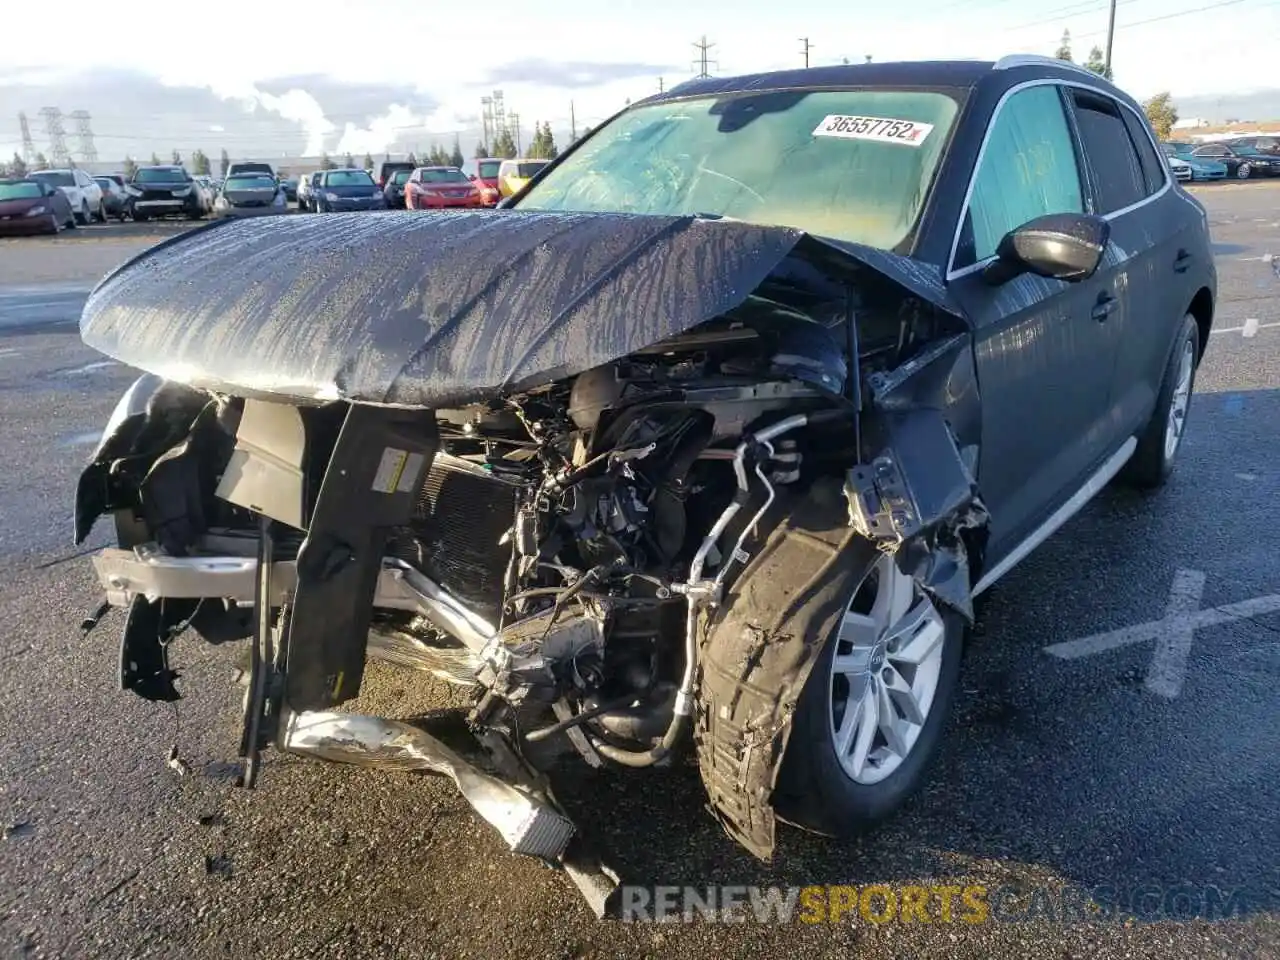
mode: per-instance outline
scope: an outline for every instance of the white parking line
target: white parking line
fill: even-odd
[[[1240,333],[1247,337],[1251,337],[1255,335],[1258,330],[1275,328],[1280,327],[1280,322],[1264,323],[1260,323],[1255,319],[1248,319],[1245,324],[1237,327],[1223,328],[1214,328],[1211,332],[1212,334],[1235,333]]]
[[[1280,612],[1280,594],[1268,595],[1218,607],[1199,609],[1205,577],[1201,571],[1180,570],[1175,574],[1164,618],[1091,636],[1049,645],[1043,648],[1044,652],[1064,660],[1074,660],[1143,642],[1154,641],[1156,645],[1147,673],[1145,688],[1158,695],[1172,699],[1181,692],[1194,632],[1203,628]]]
[[[63,374],[67,376],[75,376],[93,372],[118,365],[117,361],[98,361],[89,363],[79,367],[64,371]]]
[[[1205,585],[1205,574],[1200,571],[1179,569],[1175,574],[1164,618],[1169,627],[1156,641],[1154,653],[1148,669],[1145,685],[1147,690],[1168,699],[1175,699],[1181,690],[1185,676],[1187,661],[1194,638],[1194,629],[1186,617],[1199,609]]]

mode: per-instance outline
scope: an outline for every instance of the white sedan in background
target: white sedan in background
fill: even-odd
[[[95,219],[105,223],[107,219],[102,189],[91,177],[82,170],[75,168],[34,171],[31,176],[45,184],[59,188],[67,197],[76,221],[81,224],[87,224]]]
[[[1190,182],[1193,178],[1193,169],[1190,163],[1182,159],[1172,156],[1167,157],[1169,166],[1174,175],[1175,179],[1181,182]]]

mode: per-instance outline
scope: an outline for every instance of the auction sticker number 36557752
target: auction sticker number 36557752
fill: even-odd
[[[823,119],[813,131],[813,136],[876,141],[914,146],[920,146],[934,128],[931,124],[899,119],[864,116],[830,115]]]

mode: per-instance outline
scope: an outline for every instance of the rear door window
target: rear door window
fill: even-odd
[[[1121,114],[1138,154],[1145,181],[1147,196],[1154,193],[1166,185],[1165,164],[1157,153],[1145,124],[1133,111],[1121,108]]]
[[[1139,202],[1149,195],[1147,180],[1141,159],[1121,113],[1122,108],[1111,98],[1076,89],[1072,94],[1083,153],[1091,172],[1097,196],[1097,213],[1103,215],[1115,213]]]
[[[999,242],[1008,232],[1040,216],[1053,213],[1084,213],[1083,193],[1075,151],[1060,94],[1056,85],[1040,85],[1015,92],[1003,105],[995,117],[979,161],[953,267],[958,270],[994,256]]]

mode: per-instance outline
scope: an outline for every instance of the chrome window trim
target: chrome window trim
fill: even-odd
[[[1097,85],[1058,78],[1040,78],[1015,85],[1003,93],[991,115],[970,177],[954,232],[947,264],[946,282],[979,272],[997,258],[991,256],[960,269],[953,269],[964,221],[970,206],[978,172],[985,156],[992,130],[1007,102],[1017,93],[1033,87],[1052,85],[1083,89],[1105,98],[1136,116],[1158,156],[1163,155],[1160,145],[1155,139],[1145,118],[1140,112]],[[1111,220],[1127,214],[1159,199],[1173,187],[1172,171],[1164,169],[1164,183],[1157,191],[1133,204],[1104,215],[1102,219]]]

